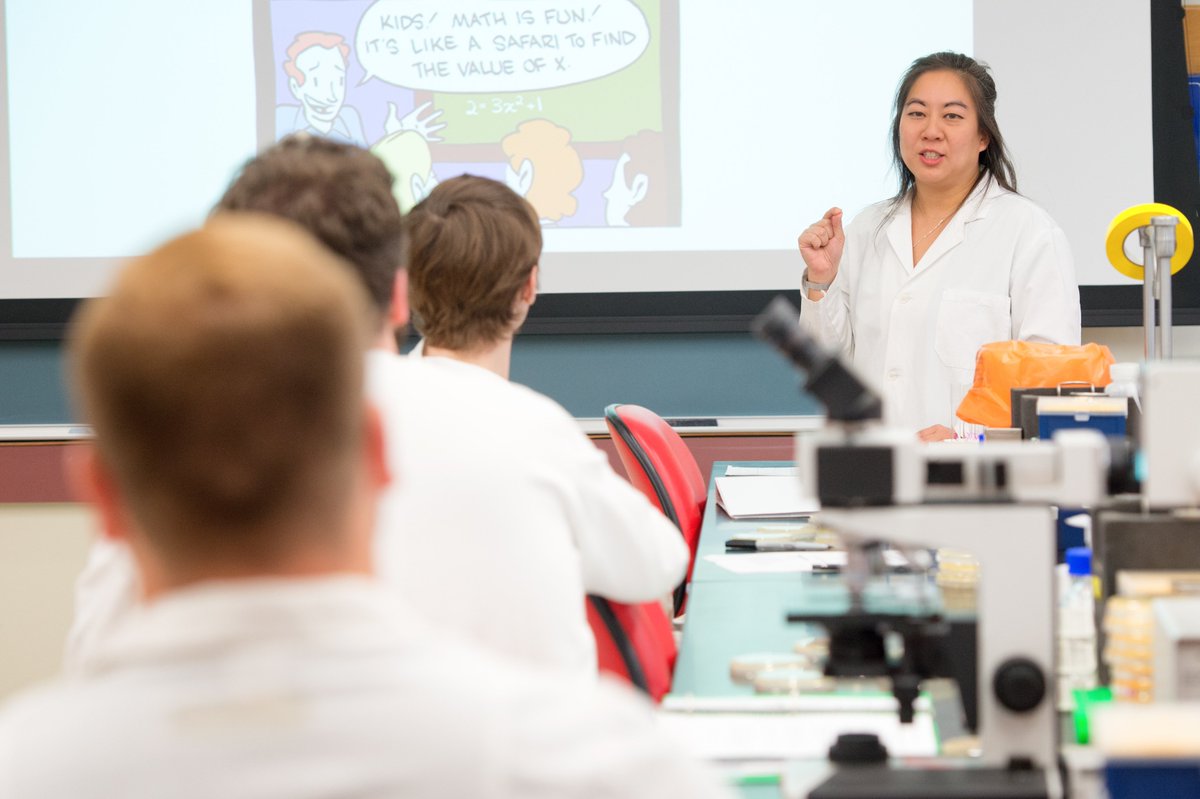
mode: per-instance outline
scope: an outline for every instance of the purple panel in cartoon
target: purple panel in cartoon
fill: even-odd
[[[400,131],[414,131],[430,142],[441,141],[437,133],[445,126],[438,121],[441,114],[428,102],[418,103],[413,89],[379,81],[370,81],[354,46],[356,31],[371,2],[330,2],[326,0],[272,0],[268,3],[275,89],[275,138],[302,131],[366,147]]]

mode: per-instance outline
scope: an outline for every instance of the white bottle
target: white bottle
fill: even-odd
[[[1066,711],[1074,708],[1073,689],[1095,689],[1097,682],[1096,629],[1095,625],[1093,583],[1091,571],[1091,551],[1085,547],[1074,547],[1067,550],[1068,579],[1060,595],[1058,626],[1058,660],[1057,667],[1059,708]]]
[[[1140,403],[1138,391],[1138,384],[1140,372],[1140,364],[1132,362],[1110,364],[1109,370],[1112,382],[1104,388],[1105,394],[1112,397],[1130,397],[1133,405],[1140,413]],[[1131,407],[1130,412],[1134,412]]]

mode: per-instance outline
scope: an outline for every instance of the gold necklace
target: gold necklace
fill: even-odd
[[[915,250],[917,246],[941,227],[943,223],[960,210],[970,193],[969,190],[965,196],[958,202],[953,210],[939,219],[935,225],[927,232],[913,242],[913,249]],[[915,197],[912,205],[915,205]],[[915,207],[912,209],[915,211]]]
[[[937,222],[932,228],[919,238],[914,241],[913,246],[914,249],[922,242],[937,230],[953,213],[952,211],[951,214],[947,214],[937,221]]]

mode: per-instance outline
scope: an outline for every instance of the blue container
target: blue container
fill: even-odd
[[[1200,759],[1167,759],[1159,760],[1139,759],[1135,760],[1110,760],[1105,767],[1106,785],[1110,799],[1172,799],[1176,797],[1200,797]]]
[[[1126,399],[1103,396],[1079,395],[1044,397],[1038,399],[1037,410],[1039,439],[1049,440],[1055,431],[1063,429],[1091,428],[1109,436],[1124,436],[1126,432],[1126,419],[1128,403]]]
[[[1193,133],[1198,159],[1200,159],[1200,75],[1189,75],[1188,82],[1189,98],[1192,110]]]

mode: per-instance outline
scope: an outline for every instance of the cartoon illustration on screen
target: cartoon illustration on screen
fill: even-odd
[[[593,0],[579,5],[543,0],[502,5],[482,0],[257,0],[255,18],[269,27],[272,52],[257,61],[274,72],[274,95],[262,99],[275,114],[275,139],[299,130],[372,148],[396,175],[396,197],[405,211],[425,196],[438,181],[467,172],[505,181],[533,204],[544,225],[560,228],[679,226],[681,221],[679,143],[679,0]]]
[[[501,143],[507,161],[506,180],[513,189],[524,196],[537,211],[543,224],[553,224],[576,213],[579,202],[572,193],[583,180],[583,166],[579,154],[571,144],[571,133],[547,120],[539,119],[524,122],[519,125],[517,131],[505,137]]]
[[[432,168],[433,164],[429,140],[416,131],[400,130],[387,136],[371,147],[372,152],[381,159],[391,172],[394,180],[393,192],[402,212],[406,213],[429,194],[438,182]]]
[[[606,222],[610,226],[663,226],[669,223],[672,202],[669,195],[667,175],[664,165],[666,157],[661,132],[643,130],[622,142],[620,155],[613,171],[611,184],[604,193]]]
[[[280,105],[276,111],[276,136],[281,137],[294,132],[303,131],[362,146],[366,145],[361,119],[353,107],[344,106],[346,69],[350,50],[343,37],[337,34],[310,31],[299,34],[287,49],[283,69],[288,77],[288,89],[300,105]]]
[[[359,113],[354,107],[344,105],[346,94],[346,76],[351,49],[341,34],[315,31],[299,33],[286,50],[282,68],[287,77],[287,88],[299,105],[280,105],[276,107],[276,137],[281,138],[289,134],[302,131],[365,147],[367,143]],[[403,118],[399,117],[396,103],[390,101],[384,126],[386,135],[406,130],[418,133],[429,141],[440,141],[436,134],[444,125],[436,123],[441,112],[428,113],[432,103],[427,102],[412,110]]]

